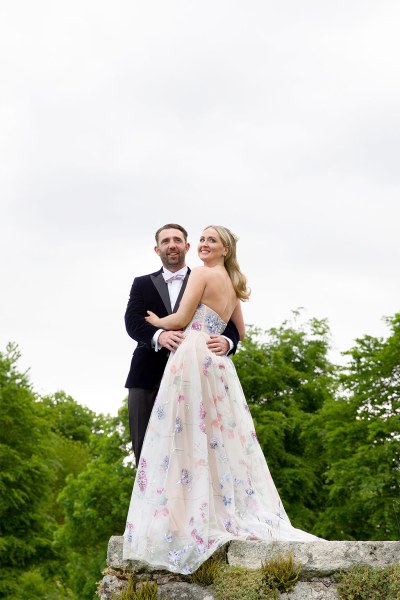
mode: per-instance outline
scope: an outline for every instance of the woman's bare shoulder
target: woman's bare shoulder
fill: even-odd
[[[205,268],[202,266],[196,266],[192,268],[191,269],[190,275],[196,277],[201,277],[205,276]]]

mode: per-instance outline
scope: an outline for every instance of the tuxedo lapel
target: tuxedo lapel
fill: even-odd
[[[162,275],[162,270],[154,275],[149,275],[152,281],[157,290],[160,295],[168,314],[172,314],[172,309],[169,296],[168,287]]]
[[[190,273],[190,269],[188,267],[188,270],[184,279],[178,296],[174,307],[173,308],[173,312],[176,312],[178,308],[182,297],[185,290]]]

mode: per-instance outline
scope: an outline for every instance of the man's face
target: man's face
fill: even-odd
[[[160,258],[164,267],[173,273],[185,266],[185,256],[190,247],[190,244],[186,242],[183,233],[177,229],[172,228],[170,229],[164,229],[159,232],[157,245],[154,249]]]

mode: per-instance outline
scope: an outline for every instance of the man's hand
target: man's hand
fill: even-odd
[[[207,346],[209,350],[218,355],[223,356],[227,355],[230,347],[228,342],[226,338],[222,336],[211,335],[209,340],[207,342]]]
[[[158,342],[161,346],[166,348],[171,351],[174,352],[185,338],[182,331],[174,331],[165,331],[161,332],[158,338]]]

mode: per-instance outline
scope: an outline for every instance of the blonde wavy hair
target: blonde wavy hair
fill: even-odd
[[[247,277],[241,272],[236,255],[236,244],[239,238],[227,228],[223,226],[209,225],[203,229],[211,227],[217,231],[221,239],[223,245],[227,250],[227,254],[224,259],[225,263],[225,267],[231,280],[237,297],[243,301],[247,301],[250,296],[250,290],[247,285]]]

